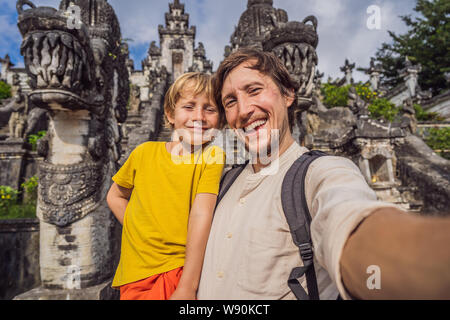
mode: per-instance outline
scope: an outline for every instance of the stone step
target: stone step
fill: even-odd
[[[172,130],[167,128],[166,128],[163,124],[159,135],[158,136],[157,141],[171,141]]]

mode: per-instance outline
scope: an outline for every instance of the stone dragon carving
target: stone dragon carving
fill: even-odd
[[[293,78],[297,83],[298,88],[296,93],[297,97],[297,104],[295,112],[307,110],[313,103],[312,95],[313,95],[315,77],[318,60],[316,49],[318,43],[317,24],[317,19],[313,16],[306,17],[302,22],[292,21],[288,21],[288,16],[285,10],[273,8],[273,0],[248,0],[247,9],[240,17],[239,23],[230,39],[231,45],[225,47],[225,56],[241,47],[254,47],[259,48],[265,51],[272,51],[285,65]]]
[[[84,270],[81,264],[82,287],[105,278],[108,260],[111,252],[101,252],[100,246],[110,246],[108,235],[98,245],[99,234],[108,233],[110,215],[104,201],[112,176],[116,171],[121,153],[120,147],[121,133],[119,123],[126,121],[129,84],[126,63],[127,56],[122,43],[119,23],[112,7],[104,0],[62,0],[58,10],[50,7],[36,7],[32,2],[18,0],[17,4],[18,26],[23,38],[21,49],[32,90],[28,97],[36,107],[48,110],[50,122],[47,136],[39,148],[46,160],[39,166],[39,194],[37,214],[41,222],[41,276],[44,287],[63,287],[64,267],[68,262],[61,262],[62,252],[51,257],[42,250],[47,251],[52,247],[60,248],[64,242],[60,235],[61,228],[69,230],[65,234],[77,228],[90,228],[88,244],[93,246],[92,260],[101,260]],[[71,244],[75,251],[83,244]],[[54,271],[57,264],[61,269],[60,273]],[[97,219],[106,219],[101,223]],[[31,8],[25,9],[25,4]]]

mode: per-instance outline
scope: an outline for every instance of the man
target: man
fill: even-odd
[[[295,86],[285,68],[273,54],[253,49],[241,49],[224,60],[218,68],[215,81],[216,101],[225,111],[227,122],[252,154],[256,156],[256,161],[248,164],[233,184],[217,207],[207,246],[198,294],[198,299],[296,299],[286,283],[292,268],[302,265],[298,248],[294,245],[281,205],[281,185],[287,171],[296,159],[308,150],[294,142],[289,126],[289,110],[295,99]],[[312,217],[311,229],[316,275],[321,299],[336,299],[339,294],[345,299],[355,298],[364,299],[450,298],[450,251],[447,247],[450,242],[450,220],[445,218],[428,218],[415,216],[401,211],[391,204],[379,202],[355,164],[346,158],[326,156],[315,160],[308,169],[305,181],[306,202]],[[379,271],[380,280],[374,288],[369,285],[367,270]],[[268,163],[263,149],[278,153],[276,160]],[[265,174],[273,165],[278,165],[274,174]],[[272,148],[274,135],[278,137],[278,148]],[[305,277],[299,280],[306,291]]]

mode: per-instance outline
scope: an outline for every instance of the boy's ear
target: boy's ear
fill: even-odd
[[[174,123],[174,118],[173,113],[169,111],[165,111],[165,115],[168,120],[168,121],[172,126]]]

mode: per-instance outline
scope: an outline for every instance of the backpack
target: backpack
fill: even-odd
[[[310,230],[311,217],[306,202],[304,187],[306,173],[310,163],[319,157],[327,155],[326,153],[314,150],[305,153],[295,161],[287,172],[283,180],[281,194],[282,207],[291,232],[294,244],[299,247],[300,255],[304,265],[293,269],[290,274],[287,284],[298,300],[319,300],[319,294],[313,260],[313,251]],[[228,171],[224,175],[220,183],[220,190],[217,200],[216,207],[234,182],[247,165],[248,161],[242,165],[235,165]],[[304,275],[306,278],[309,296],[305,291],[297,279]]]

